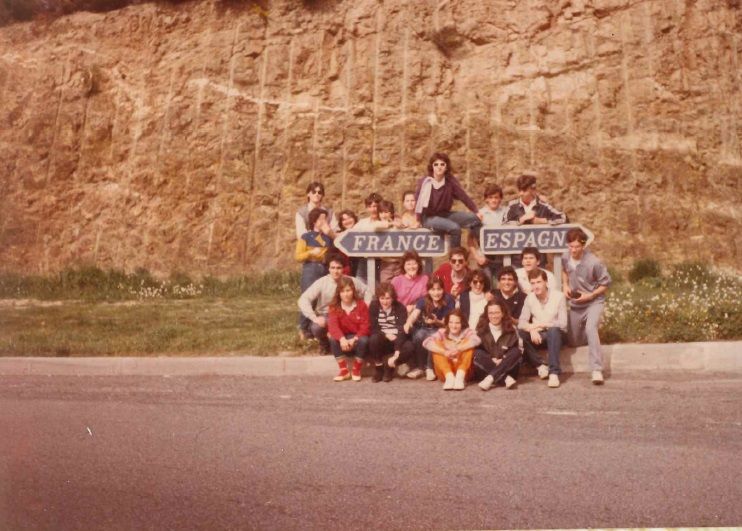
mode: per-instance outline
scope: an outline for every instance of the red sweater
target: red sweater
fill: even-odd
[[[346,313],[341,307],[336,307],[330,306],[328,312],[328,334],[334,339],[338,341],[347,334],[351,334],[357,336],[369,336],[370,332],[370,324],[368,307],[362,299],[356,301],[356,305],[350,313]]]
[[[450,294],[454,285],[451,274],[452,274],[452,267],[449,262],[445,262],[434,272],[433,277],[439,276],[444,284],[444,291]],[[469,270],[467,266],[465,270],[466,275],[463,281],[459,283],[459,294],[470,289],[467,280],[469,277]]]

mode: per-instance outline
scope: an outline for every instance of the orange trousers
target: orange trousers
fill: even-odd
[[[446,373],[451,372],[455,374],[459,369],[464,370],[468,374],[472,365],[473,355],[473,349],[471,349],[460,353],[455,359],[451,359],[442,354],[432,353],[432,359],[436,375],[440,381],[444,381]]]

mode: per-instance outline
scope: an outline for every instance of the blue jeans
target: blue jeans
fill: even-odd
[[[300,287],[301,293],[304,293],[315,281],[328,273],[326,266],[322,263],[316,262],[304,262],[302,265],[302,269],[300,281]],[[298,321],[300,330],[309,333],[311,321],[300,312]]]
[[[342,351],[339,341],[331,337],[328,337],[331,351],[336,359],[348,356],[348,357],[352,356],[356,358],[363,359],[366,357],[368,350],[368,336],[358,336],[358,341],[351,351],[346,352]],[[346,334],[345,339],[351,339],[356,336],[352,334]]]
[[[549,372],[551,374],[561,374],[560,362],[559,355],[563,341],[561,328],[555,327],[551,327],[545,330],[541,330],[539,333],[542,339],[541,346],[545,345],[547,347]],[[519,330],[523,342],[524,352],[524,357],[528,363],[535,367],[539,367],[543,362],[537,352],[537,346],[532,342],[529,331]]]
[[[437,330],[437,328],[417,327],[412,331],[412,341],[414,348],[414,368],[424,369],[429,368],[433,369],[432,357],[428,351],[422,345],[425,339],[434,334]]]
[[[478,240],[481,227],[481,222],[477,216],[470,212],[450,212],[447,214],[442,214],[424,218],[422,223],[423,227],[433,230],[434,232],[448,234],[450,237],[450,248],[461,247],[461,232],[462,228],[468,228]]]

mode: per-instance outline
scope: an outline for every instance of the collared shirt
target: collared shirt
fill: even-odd
[[[521,291],[527,294],[531,293],[531,287],[530,282],[528,278],[528,274],[525,269],[526,268],[521,267],[516,269],[516,273],[519,287]],[[547,278],[547,286],[550,291],[554,290],[558,290],[555,276],[549,270],[541,269],[546,272]]]
[[[563,269],[567,274],[569,278],[569,285],[571,290],[582,293],[591,293],[600,286],[609,286],[612,280],[605,264],[601,261],[592,253],[586,249],[583,254],[580,260],[576,262],[570,259],[570,255],[568,251],[563,254],[561,258]],[[596,301],[604,301],[606,297],[602,294],[593,300],[581,305],[577,305],[570,301],[570,306],[581,307],[586,306]]]
[[[562,291],[549,289],[547,293],[547,300],[542,303],[534,293],[530,293],[526,298],[519,320],[518,327],[524,330],[527,329],[530,322],[534,324],[544,326],[548,328],[557,327],[566,332],[567,328],[567,316],[566,299]]]
[[[490,209],[488,205],[480,208],[479,212],[484,217],[482,222],[484,227],[495,227],[502,226],[504,222],[505,215],[507,211],[505,207],[502,205],[495,210]]]

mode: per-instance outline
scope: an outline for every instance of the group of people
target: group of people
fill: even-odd
[[[333,353],[340,369],[334,381],[360,380],[363,364],[370,360],[374,367],[373,382],[390,381],[396,376],[442,381],[444,390],[463,390],[467,381],[476,380],[483,391],[499,384],[512,389],[525,362],[551,387],[560,387],[560,352],[565,336],[571,345],[588,344],[593,384],[603,384],[603,367],[598,328],[611,278],[605,265],[585,247],[588,237],[577,227],[567,232],[568,251],[562,255],[562,290],[558,290],[555,276],[544,268],[545,260],[537,248],[527,247],[513,260],[515,267],[505,266],[499,256],[486,256],[478,249],[479,230],[484,226],[566,223],[567,217],[537,195],[535,175],[523,174],[517,179],[518,197],[504,206],[502,188],[489,184],[484,191],[485,206],[478,208],[453,174],[448,156],[437,152],[430,158],[427,175],[418,181],[416,189],[403,192],[403,213],[396,215],[393,203],[372,192],[364,201],[368,216],[360,219],[349,209],[336,214],[323,206],[324,186],[316,181],[307,186],[307,204],[296,213],[296,259],[302,264],[299,329],[301,339],[317,339],[323,353]],[[365,260],[347,257],[333,246],[333,239],[344,230],[373,231],[422,227],[450,236],[449,259],[434,271],[415,251],[381,260],[376,272],[379,282],[374,294],[367,289]],[[462,202],[471,212],[452,211],[454,199]],[[462,246],[462,229],[469,229],[468,247]],[[537,350],[545,346],[548,360],[544,361]]]

